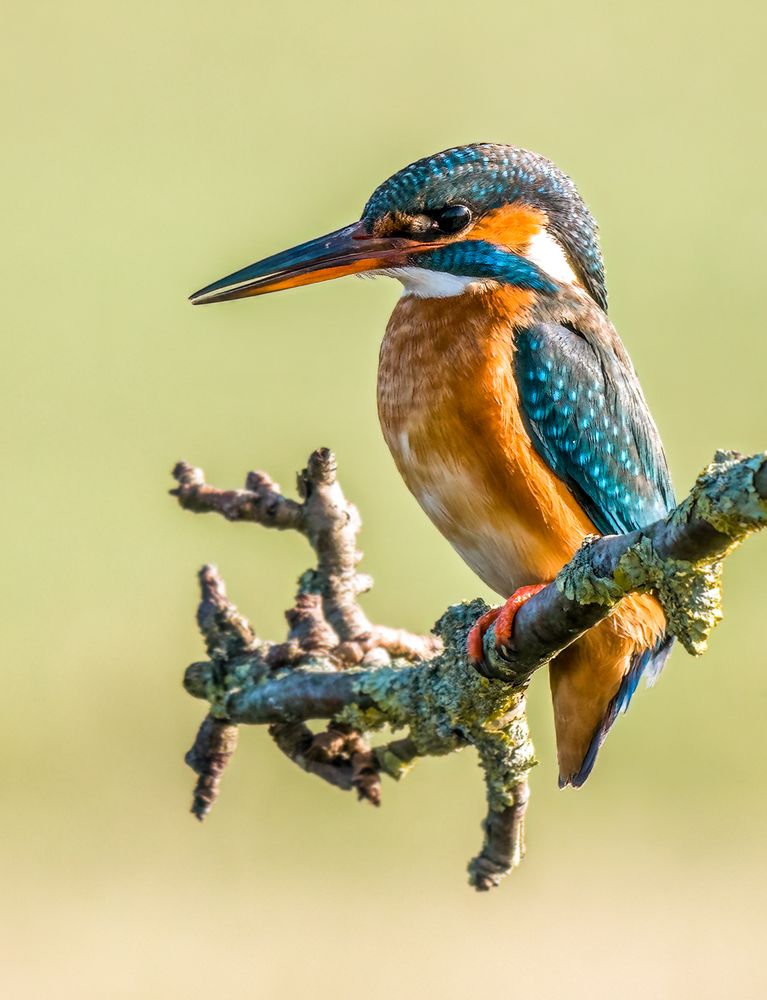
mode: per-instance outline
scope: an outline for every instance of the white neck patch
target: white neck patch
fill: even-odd
[[[529,240],[525,257],[537,266],[547,275],[557,281],[567,284],[579,284],[578,279],[559,242],[546,229],[541,229]]]

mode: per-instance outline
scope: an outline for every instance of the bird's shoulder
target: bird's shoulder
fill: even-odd
[[[602,533],[632,530],[665,515],[674,501],[665,453],[630,357],[607,315],[584,292],[569,290],[558,297],[536,304],[524,326],[515,327],[513,334],[513,362],[519,390],[520,405],[533,445],[558,477],[567,484]]]

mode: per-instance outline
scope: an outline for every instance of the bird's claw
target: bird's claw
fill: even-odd
[[[467,656],[471,664],[479,669],[484,663],[484,636],[489,629],[496,621],[502,610],[501,606],[490,610],[479,617],[468,633],[467,642]]]
[[[484,637],[488,630],[494,626],[495,644],[501,654],[513,649],[512,635],[515,616],[522,605],[546,587],[546,583],[519,587],[507,600],[504,605],[490,610],[481,616],[470,630],[467,639],[467,655],[470,663],[482,673],[485,664],[484,645]]]

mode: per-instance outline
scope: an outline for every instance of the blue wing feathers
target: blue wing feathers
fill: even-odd
[[[610,341],[584,335],[560,324],[542,324],[516,333],[515,365],[522,410],[533,444],[555,474],[567,484],[601,533],[629,531],[646,525],[665,515],[674,502],[666,461],[657,432],[632,369],[615,354]]]
[[[666,515],[675,502],[664,452],[635,374],[614,331],[605,318],[604,327],[582,332],[569,325],[541,324],[516,332],[514,357],[521,409],[534,447],[556,475],[568,486],[598,530],[604,534],[639,529]],[[578,773],[572,779],[573,785],[582,785],[592,770],[599,748],[618,715],[626,710],[643,674],[651,684],[660,672],[674,641],[665,636],[657,647],[636,653],[590,744]]]

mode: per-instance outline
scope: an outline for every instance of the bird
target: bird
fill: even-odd
[[[398,279],[403,287],[381,344],[377,384],[379,423],[398,470],[423,510],[472,571],[505,602],[482,617],[469,634],[467,656],[481,667],[484,633],[494,625],[496,645],[513,647],[514,616],[519,607],[552,580],[588,537],[638,530],[667,515],[676,503],[662,443],[627,351],[609,318],[604,266],[596,222],[570,177],[543,155],[505,144],[473,143],[448,149],[409,164],[374,189],[357,222],[233,272],[190,296],[194,304],[215,303],[296,287],[349,275],[381,275]],[[660,603],[650,593],[625,597],[615,612],[557,655],[549,665],[560,786],[582,786],[612,725],[629,704],[641,678],[653,684],[673,644]]]

